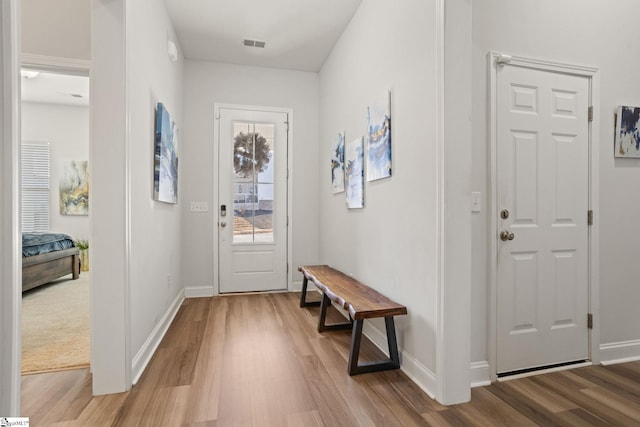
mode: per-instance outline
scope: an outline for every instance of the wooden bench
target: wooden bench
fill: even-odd
[[[320,315],[318,323],[318,331],[352,329],[352,334],[348,365],[348,371],[350,375],[394,369],[400,368],[400,363],[394,321],[394,316],[407,314],[406,307],[396,303],[378,292],[341,272],[325,265],[302,266],[297,269],[304,275],[300,303],[300,307],[316,306],[320,305]],[[389,354],[389,359],[370,362],[358,363],[362,333],[364,319],[379,318],[384,317],[385,321]],[[349,313],[350,322],[329,325],[325,323],[327,310],[333,301]],[[309,280],[322,291],[323,297],[321,301],[311,302],[306,301],[307,288]]]

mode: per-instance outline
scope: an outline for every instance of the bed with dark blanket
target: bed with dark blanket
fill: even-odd
[[[74,280],[79,277],[80,268],[79,251],[71,237],[61,233],[22,233],[22,292],[50,282],[65,275],[71,274]]]

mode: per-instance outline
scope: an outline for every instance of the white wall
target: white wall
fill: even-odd
[[[637,84],[637,71],[640,67],[640,39],[629,35],[628,29],[635,28],[640,11],[640,3],[634,0],[598,1],[568,0],[563,1],[543,0],[514,1],[510,0],[484,0],[481,7],[473,8],[473,175],[474,189],[488,195],[488,155],[490,148],[487,138],[487,52],[491,51],[595,67],[600,70],[600,116],[594,119],[600,123],[600,133],[593,138],[600,157],[600,206],[595,206],[595,214],[600,223],[600,319],[600,343],[611,349],[601,352],[602,361],[627,357],[640,357],[640,311],[636,308],[640,297],[640,266],[636,256],[640,250],[640,237],[634,224],[640,215],[640,202],[634,190],[634,184],[640,180],[640,159],[613,159],[614,113],[618,104],[640,106],[640,88]],[[473,218],[473,264],[472,361],[487,361],[487,320],[489,244],[486,197],[484,211]]]
[[[87,0],[22,0],[21,4],[22,12],[22,52],[25,53],[53,57],[89,60],[91,56],[91,39],[90,35],[91,11],[91,2]]]
[[[182,181],[190,168],[188,163],[180,162],[178,170],[179,180],[178,205],[153,201],[154,145],[154,111],[158,101],[164,104],[179,129],[183,129],[184,125],[182,110],[182,59],[175,63],[171,62],[167,54],[167,38],[177,41],[163,2],[155,0],[138,0],[129,3],[127,46],[129,50],[129,69],[128,94],[130,191],[131,215],[130,220],[131,242],[130,269],[131,350],[134,357],[141,351],[146,352],[143,346],[172,304],[182,294],[183,286],[181,272],[181,208],[185,200],[180,190],[185,187]],[[182,154],[182,139],[179,133],[177,146],[179,161]]]
[[[292,221],[293,247],[288,249],[293,253],[293,270],[299,265],[318,262],[318,241],[319,201],[317,195],[318,183],[318,75],[314,73],[195,61],[186,61],[184,80],[184,130],[182,134],[181,165],[186,165],[181,169],[183,210],[182,237],[182,265],[183,283],[188,288],[198,288],[203,292],[218,292],[218,273],[213,270],[213,261],[217,251],[212,235],[217,207],[213,205],[214,195],[217,190],[217,167],[214,163],[214,114],[214,103],[220,103],[255,106],[291,108],[293,112],[293,140],[290,145],[293,152],[293,168],[290,177],[293,183],[292,203],[293,215]],[[191,201],[208,202],[209,213],[193,213],[188,210]],[[294,282],[302,281],[296,270]]]
[[[59,185],[63,162],[72,160],[79,161],[88,161],[89,155],[89,107],[22,102],[22,136],[24,141],[50,141],[51,172],[50,177],[51,190],[50,195],[50,231],[67,233],[75,239],[87,239],[91,242],[89,216],[60,215]],[[91,203],[91,183],[90,185],[89,203]]]
[[[172,64],[167,55],[167,38],[176,39],[163,3],[152,0],[129,2],[125,0],[92,0],[91,137],[90,150],[93,190],[90,211],[94,244],[92,259],[92,358],[94,395],[126,391],[147,363],[183,296],[180,265],[180,205],[166,204],[153,201],[154,108],[159,100],[165,104],[178,126],[182,128],[182,58]]]
[[[319,166],[320,260],[350,274],[394,300],[408,307],[408,316],[398,316],[396,321],[399,344],[403,355],[403,368],[431,393],[435,394],[437,308],[438,293],[437,168],[437,104],[436,24],[438,20],[434,3],[417,0],[394,2],[383,0],[365,0],[362,4],[321,70],[320,77],[320,148],[317,162]],[[393,178],[365,183],[365,209],[347,211],[344,193],[332,195],[330,179],[330,150],[338,132],[345,131],[347,142],[366,134],[366,106],[388,90],[392,91]],[[374,322],[378,331],[384,331],[384,322]]]

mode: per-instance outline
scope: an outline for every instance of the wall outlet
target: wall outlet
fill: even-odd
[[[474,212],[480,212],[481,210],[481,193],[479,192],[472,192],[471,195],[471,211]]]
[[[201,213],[204,212],[208,212],[208,203],[206,202],[191,202],[190,205],[190,211],[193,212],[197,212]]]

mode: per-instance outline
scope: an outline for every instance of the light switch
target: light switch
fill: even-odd
[[[193,212],[197,212],[201,213],[204,212],[208,212],[208,203],[206,202],[191,202],[190,207],[190,211]]]
[[[471,195],[471,211],[474,212],[480,212],[481,210],[481,193],[479,192],[472,192]]]

